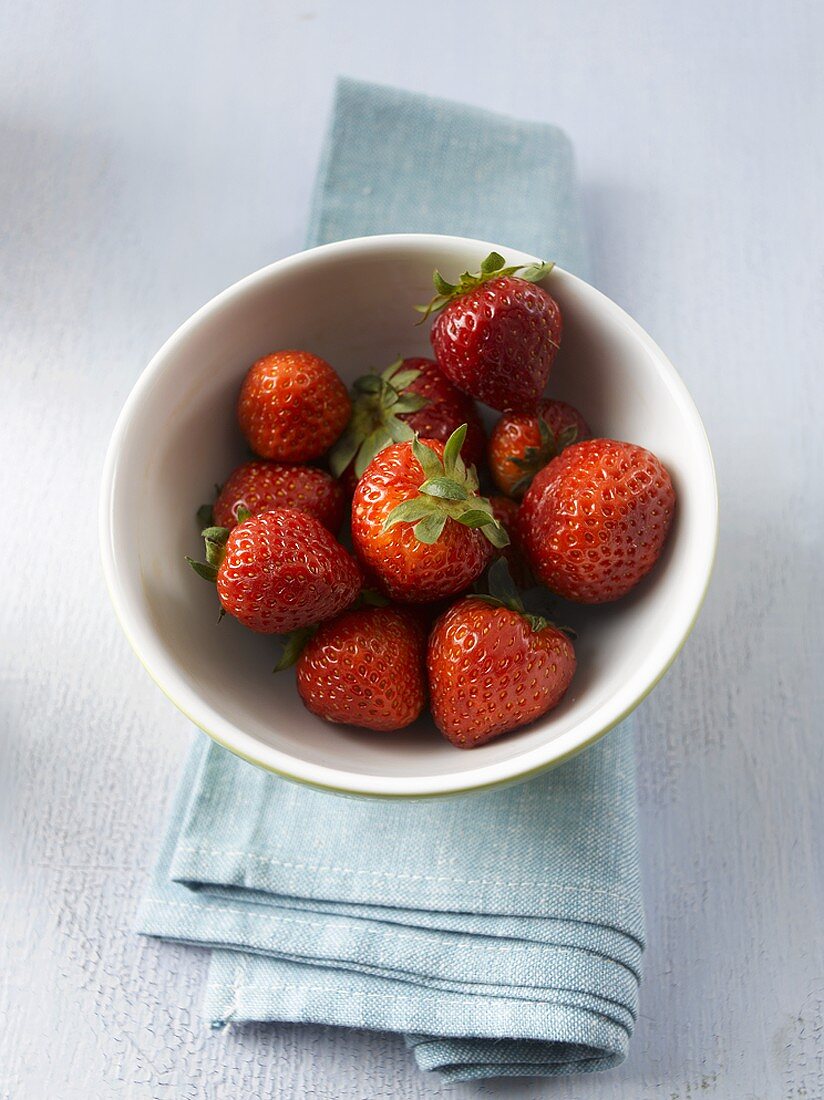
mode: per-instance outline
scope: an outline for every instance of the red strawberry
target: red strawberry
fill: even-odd
[[[545,467],[535,478],[522,503],[519,518],[521,542],[529,562],[538,579],[557,594],[571,600],[591,604],[616,600],[631,590],[653,566],[663,547],[673,516],[676,497],[667,471],[655,455],[640,446],[608,439],[595,439],[572,445]]]
[[[328,363],[316,356],[304,351],[284,350],[259,359],[249,370],[241,387],[237,408],[239,425],[252,450],[263,458],[295,463],[305,462],[320,456],[336,441],[347,424],[352,405],[344,384]]]
[[[418,718],[426,700],[425,656],[426,632],[418,616],[411,611],[392,607],[368,607],[350,611],[322,625],[306,645],[297,663],[297,687],[305,706],[313,713],[331,722],[342,723],[380,731],[399,730]]]
[[[461,389],[498,410],[531,411],[542,394],[561,340],[562,320],[559,305],[545,290],[534,284],[548,273],[554,265],[506,266],[503,257],[493,251],[482,264],[478,274],[463,273],[457,284],[448,283],[436,270],[433,278],[437,296],[427,306],[418,308],[427,316],[434,311],[440,311],[431,330],[431,340],[439,368]]]
[[[208,528],[202,533],[206,543],[207,562],[201,563],[186,559],[199,575],[215,582],[222,608],[252,630],[263,634],[285,633],[318,623],[336,615],[353,603],[361,587],[361,575],[356,562],[316,518],[298,510],[281,508],[259,514],[241,522],[231,532],[219,527]]]
[[[571,682],[577,664],[572,643],[565,634],[540,617],[527,614],[512,590],[505,601],[491,597],[467,596],[455,603],[437,622],[430,636],[427,658],[432,714],[439,729],[458,748],[471,749],[536,719],[558,704]]]
[[[590,429],[577,409],[563,401],[546,399],[539,406],[535,415],[506,413],[498,421],[493,431],[488,450],[489,465],[494,481],[501,491],[518,498],[523,495],[537,472],[572,443],[590,438]]]
[[[317,468],[256,460],[244,464],[233,471],[221,489],[212,509],[212,521],[215,526],[231,529],[238,523],[238,509],[251,515],[278,508],[292,508],[311,514],[333,533],[340,528],[344,510],[344,493],[339,483],[326,472]]]
[[[358,483],[352,506],[352,535],[354,547],[365,568],[375,574],[384,590],[393,598],[410,602],[429,602],[464,590],[483,571],[495,546],[506,546],[507,536],[494,517],[489,502],[478,494],[478,483],[473,467],[466,468],[459,454],[466,428],[455,431],[445,446],[438,441],[424,442],[417,440],[389,445],[374,458]]]
[[[410,440],[416,435],[445,442],[460,425],[467,424],[467,434],[462,454],[467,464],[478,465],[484,456],[486,437],[484,427],[473,401],[446,378],[434,361],[423,358],[398,359],[380,374],[367,374],[357,380],[353,388],[353,409],[348,427],[332,451],[331,469],[353,493],[357,480],[376,453],[392,442]]]

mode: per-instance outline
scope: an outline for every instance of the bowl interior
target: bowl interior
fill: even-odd
[[[578,405],[596,434],[631,440],[652,449],[669,468],[678,496],[677,517],[662,560],[632,596],[617,604],[588,610],[563,603],[557,617],[578,630],[579,669],[569,694],[555,711],[526,729],[468,753],[456,750],[440,737],[428,717],[402,733],[381,735],[325,724],[303,709],[290,673],[271,675],[277,646],[226,618],[218,626],[216,594],[184,565],[184,555],[201,556],[195,510],[248,454],[234,422],[234,401],[245,370],[258,357],[278,348],[301,347],[327,358],[347,384],[370,367],[382,368],[399,355],[429,354],[428,325],[416,326],[411,304],[428,299],[435,265],[448,276],[476,266],[490,246],[460,239],[410,236],[366,239],[316,249],[273,265],[230,289],[199,312],[167,343],[141,378],[119,422],[112,445],[103,502],[104,563],[121,620],[145,665],[172,699],[210,734],[257,762],[306,780],[351,791],[420,794],[466,788],[511,777],[566,755],[613,724],[640,699],[670,662],[693,621],[708,579],[715,535],[715,492],[711,458],[700,420],[683,385],[656,346],[622,311],[582,281],[556,269],[544,282],[563,307],[565,333],[548,392]],[[510,249],[507,258],[528,259]]]

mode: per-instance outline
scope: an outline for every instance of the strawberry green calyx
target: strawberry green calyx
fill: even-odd
[[[399,358],[380,374],[372,373],[364,375],[354,383],[352,391],[352,412],[348,426],[331,451],[330,467],[333,474],[339,477],[353,460],[355,476],[359,478],[376,454],[391,443],[412,440],[414,432],[399,416],[414,413],[426,406],[427,398],[407,391],[407,387],[419,377],[420,370],[403,368],[403,358]]]
[[[486,582],[489,593],[477,593],[474,597],[496,607],[504,607],[522,616],[528,621],[533,632],[539,632],[547,627],[555,626],[552,622],[543,616],[527,610],[511,575],[508,564],[504,557],[500,557],[489,568]]]
[[[498,557],[489,568],[486,575],[486,584],[487,592],[476,591],[472,597],[494,606],[504,607],[523,616],[529,623],[533,632],[538,632],[548,627],[561,632],[574,642],[577,638],[577,633],[568,626],[559,625],[544,615],[527,609],[519,591],[513,580],[506,557]],[[544,605],[546,601],[541,597],[549,594],[545,588],[540,595],[534,589],[526,594],[533,605],[537,602]]]
[[[225,551],[225,545],[230,533],[227,528],[210,526],[205,528],[201,533],[205,543],[205,562],[197,561],[187,556],[186,561],[195,572],[202,578],[213,583],[217,580],[218,569],[223,559]]]
[[[540,441],[538,447],[527,447],[522,458],[511,456],[509,460],[524,473],[512,486],[512,492],[516,494],[525,492],[536,474],[554,458],[561,454],[564,449],[578,439],[578,427],[574,424],[569,425],[556,434],[550,427],[542,416],[538,416],[538,425]]]
[[[537,282],[554,268],[554,262],[545,262],[526,265],[507,265],[505,259],[498,252],[491,252],[481,264],[478,273],[463,272],[456,283],[449,283],[437,269],[433,275],[433,285],[437,293],[428,304],[415,306],[416,311],[423,314],[421,323],[434,313],[438,312],[455,299],[494,279],[515,275],[519,278],[531,282]]]
[[[314,625],[297,629],[288,634],[280,636],[278,640],[282,648],[281,656],[273,669],[273,673],[281,672],[295,665],[309,640],[319,628]]]
[[[417,540],[428,545],[437,542],[449,518],[467,527],[479,529],[493,546],[501,549],[510,543],[504,528],[495,517],[490,502],[478,494],[479,484],[475,468],[464,463],[459,453],[466,437],[467,425],[463,424],[453,432],[445,444],[442,458],[432,449],[415,436],[412,442],[412,450],[425,475],[417,495],[398,504],[384,521],[384,531],[402,522],[415,524],[413,530]]]

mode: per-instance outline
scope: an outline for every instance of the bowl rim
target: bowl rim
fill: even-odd
[[[634,685],[634,676],[599,707],[565,733],[511,759],[474,766],[468,753],[467,770],[443,775],[379,775],[346,771],[305,761],[261,742],[212,709],[184,680],[158,640],[148,618],[132,606],[120,578],[115,541],[114,504],[118,486],[118,460],[133,414],[163,369],[169,356],[205,318],[222,309],[276,272],[284,274],[324,257],[344,257],[366,251],[416,247],[425,252],[445,246],[476,249],[482,256],[493,250],[526,264],[539,258],[504,245],[459,236],[421,233],[402,233],[358,237],[313,247],[275,261],[242,278],[214,296],[178,327],[149,361],[132,388],[115,423],[104,462],[99,501],[99,543],[104,578],[114,610],[127,639],[149,675],[181,712],[220,745],[251,763],[281,777],[334,793],[388,798],[417,799],[487,790],[527,779],[556,766],[590,746],[623,721],[659,683],[679,653],[696,622],[708,590],[718,543],[718,488],[710,444],[695,403],[671,362],[646,331],[616,303],[580,278],[560,268],[555,269],[594,295],[600,307],[622,324],[644,346],[681,409],[694,424],[704,442],[711,487],[699,587],[680,606],[668,632],[669,641],[644,684]]]

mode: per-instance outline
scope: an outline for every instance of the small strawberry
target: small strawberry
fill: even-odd
[[[542,394],[561,340],[562,320],[559,305],[545,290],[534,284],[548,273],[554,265],[507,266],[504,258],[493,252],[483,262],[478,274],[462,273],[457,284],[448,283],[436,270],[433,280],[437,294],[427,306],[417,307],[426,316],[440,310],[429,335],[439,367],[456,386],[498,410],[531,411]]]
[[[541,617],[527,614],[509,580],[499,596],[466,596],[455,603],[436,623],[429,638],[427,661],[432,713],[437,726],[451,743],[462,749],[472,749],[540,717],[559,703],[572,679],[577,664],[572,643],[566,635]],[[500,584],[507,567],[496,568],[493,588]]]
[[[354,489],[354,485],[374,456],[390,443],[411,440],[415,435],[444,442],[464,422],[468,429],[463,451],[464,461],[475,466],[483,459],[486,439],[483,424],[472,399],[451,383],[432,360],[421,358],[397,359],[379,375],[374,373],[362,376],[354,383],[352,415],[347,428],[333,449],[330,463],[332,471]]]
[[[410,610],[387,606],[351,610],[323,624],[306,644],[297,662],[297,688],[306,707],[313,713],[331,722],[342,723],[378,731],[393,731],[407,726],[418,717],[426,702],[425,648],[426,632],[418,616]]]
[[[536,473],[572,443],[591,438],[590,429],[577,409],[562,401],[547,398],[539,404],[536,414],[505,414],[498,420],[491,437],[488,450],[488,460],[493,479],[501,491],[517,498],[522,497]]]
[[[338,438],[348,422],[352,406],[346,388],[331,366],[321,358],[304,351],[286,350],[271,354],[257,361],[248,371],[242,385],[237,406],[238,421],[242,432],[253,451],[263,458],[292,463],[306,462],[322,455]]]
[[[354,547],[364,567],[376,576],[384,590],[393,598],[409,602],[429,602],[464,590],[482,573],[495,547],[507,545],[507,536],[494,517],[489,502],[478,494],[478,481],[473,467],[466,467],[459,453],[467,429],[462,425],[446,443],[415,441],[392,444],[375,456],[358,483],[352,506],[352,535]]]
[[[206,563],[186,559],[199,576],[215,582],[222,609],[256,632],[267,634],[291,632],[333,617],[353,603],[361,587],[361,576],[357,563],[318,520],[304,512],[280,508],[241,519],[231,532],[222,527],[209,527],[203,533],[206,545]]]
[[[208,524],[231,529],[238,523],[238,512],[253,515],[278,508],[291,508],[311,514],[333,533],[340,528],[344,511],[344,494],[340,484],[325,471],[312,467],[255,460],[236,468],[219,491],[213,506],[197,513],[205,518],[209,513]]]
[[[655,564],[670,528],[676,497],[667,471],[655,455],[640,446],[608,439],[595,439],[571,445],[537,474],[522,503],[519,516],[519,532],[524,551],[536,577],[559,596],[591,605],[618,599],[630,591]]]

